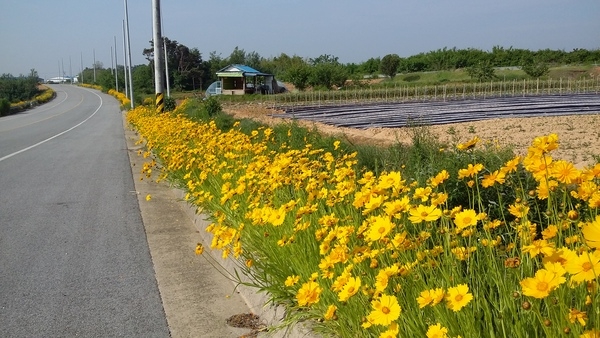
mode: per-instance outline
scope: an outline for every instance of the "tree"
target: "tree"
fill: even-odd
[[[140,93],[150,94],[154,92],[154,71],[150,65],[137,65],[132,68],[132,82],[135,90],[134,93],[136,95]]]
[[[481,82],[491,80],[495,78],[495,70],[493,66],[492,66],[490,62],[481,62],[476,65],[467,68],[466,71],[469,76],[473,79],[477,80]]]
[[[339,63],[338,58],[332,55],[324,54],[314,59],[310,59],[309,62],[312,66],[308,80],[308,84],[314,87],[322,87],[330,90],[333,86],[340,87],[344,86],[348,78],[348,73],[344,67],[344,66]]]
[[[537,62],[532,58],[524,58],[521,64],[521,69],[529,76],[536,79],[545,75],[549,74],[549,68],[547,64],[542,62]]]
[[[242,49],[240,49],[236,46],[228,58],[229,65],[230,64],[245,64],[246,62],[246,52]]]
[[[285,78],[295,86],[299,90],[304,90],[307,88],[311,74],[310,66],[306,65],[296,65],[289,68],[286,74]]]
[[[210,81],[210,75],[208,71],[208,65],[202,61],[202,57],[200,51],[196,48],[190,48],[173,40],[164,37],[167,50],[165,54],[169,70],[169,78],[174,87],[179,90],[192,90],[200,88]],[[149,61],[149,66],[154,70],[154,50],[153,41],[150,41],[151,47],[144,49],[143,53]]]
[[[397,72],[400,65],[401,59],[397,54],[388,54],[381,59],[380,69],[382,74],[386,75],[393,79]]]
[[[360,72],[361,72],[366,75],[374,76],[375,75],[380,71],[381,67],[381,60],[378,56],[377,58],[370,58],[365,62],[360,65],[359,66]]]

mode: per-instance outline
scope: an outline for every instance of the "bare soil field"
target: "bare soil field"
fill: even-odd
[[[466,141],[477,136],[485,142],[490,142],[503,146],[512,147],[516,154],[525,154],[534,137],[555,133],[559,136],[560,148],[553,152],[553,158],[567,160],[573,162],[577,167],[581,168],[595,163],[594,156],[600,154],[600,114],[585,115],[546,117],[512,118],[502,118],[490,120],[430,126],[426,127],[432,135],[450,146]],[[343,128],[307,121],[298,120],[298,123],[309,128],[317,128],[321,133],[348,140],[354,143],[366,143],[380,145],[388,145],[398,142],[408,144],[412,141],[410,128],[375,128],[365,129]],[[269,125],[280,123],[289,123],[291,120],[278,117],[283,112],[277,112],[260,105],[229,105],[224,107],[225,112],[237,118],[250,118]]]

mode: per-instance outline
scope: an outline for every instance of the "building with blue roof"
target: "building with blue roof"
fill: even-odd
[[[211,86],[215,85],[217,94],[230,95],[240,95],[257,93],[268,94],[279,93],[281,90],[273,74],[263,73],[249,66],[237,64],[232,64],[216,72],[216,74],[219,80]]]

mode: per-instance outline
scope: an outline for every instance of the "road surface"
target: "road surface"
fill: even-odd
[[[140,214],[123,134],[121,113],[116,99],[97,91],[64,85],[53,86],[58,97],[50,103],[23,113],[0,118],[0,337],[169,337],[169,333]]]

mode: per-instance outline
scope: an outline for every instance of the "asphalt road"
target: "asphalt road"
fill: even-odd
[[[58,97],[50,103],[21,114],[0,118],[0,337],[168,337],[170,333],[161,300],[139,207],[123,132],[122,116],[116,99],[97,91],[65,85],[53,85]]]

